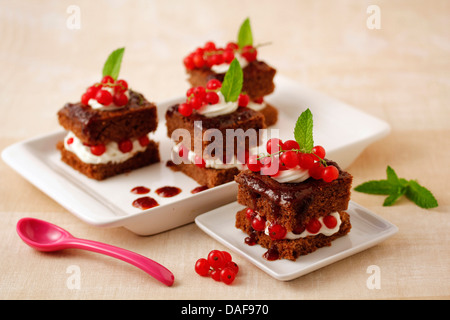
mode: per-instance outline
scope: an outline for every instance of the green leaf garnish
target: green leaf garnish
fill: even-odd
[[[103,77],[107,75],[111,76],[114,80],[117,80],[119,74],[123,56],[125,48],[119,48],[111,53],[106,61],[104,65],[102,75],[103,73]]]
[[[251,27],[249,18],[247,18],[242,24],[239,30],[238,37],[238,44],[240,48],[242,48],[247,45],[253,45],[253,39]]]
[[[422,208],[433,208],[438,206],[438,202],[430,191],[421,185],[415,180],[408,180],[398,177],[395,171],[388,165],[386,172],[387,176],[387,180],[372,180],[361,184],[354,188],[355,191],[369,194],[388,195],[383,204],[383,206],[392,206],[401,196],[406,195],[406,197]]]
[[[240,94],[242,90],[243,82],[243,72],[241,67],[239,63],[236,58],[231,62],[231,63],[227,72],[225,75],[224,80],[222,86],[220,90],[224,97],[226,102],[232,102],[237,101]]]
[[[311,112],[308,108],[301,114],[297,120],[294,130],[294,136],[296,140],[300,147],[300,151],[304,153],[311,153],[314,146],[313,133],[313,117]]]

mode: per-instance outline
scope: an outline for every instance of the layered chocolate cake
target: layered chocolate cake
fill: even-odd
[[[238,191],[237,202],[246,207],[236,213],[236,227],[240,229],[247,234],[246,243],[250,245],[258,244],[267,249],[265,257],[270,260],[284,259],[295,260],[300,256],[308,254],[322,247],[331,245],[332,241],[347,234],[351,228],[350,217],[346,212],[350,198],[352,175],[340,169],[337,163],[326,159],[324,149],[319,146],[304,148],[295,139],[284,142],[278,139],[272,139],[267,142],[267,155],[259,155],[249,160],[248,169],[240,172],[234,179],[238,184]]]
[[[58,111],[58,121],[68,132],[63,141],[58,142],[57,147],[61,153],[61,160],[76,170],[93,179],[100,180],[139,168],[160,161],[158,143],[151,140],[150,135],[158,127],[157,109],[156,105],[146,100],[144,96],[128,88],[126,80],[116,80],[118,72],[114,77],[108,74],[104,75],[101,81],[89,87],[77,103],[68,103]],[[121,62],[110,58],[117,57],[117,49],[110,57],[105,65],[109,63],[117,63]],[[120,60],[123,55],[119,55]]]
[[[216,79],[222,82],[231,62],[236,58],[239,62],[243,70],[243,86],[242,91],[246,93],[250,99],[249,107],[264,114],[266,126],[270,126],[276,123],[278,119],[278,110],[273,106],[266,102],[264,98],[273,92],[275,88],[273,80],[277,70],[258,58],[258,46],[253,45],[253,38],[249,20],[250,19],[246,19],[239,29],[237,42],[230,42],[224,47],[217,46],[214,42],[210,41],[203,46],[196,49],[183,59],[189,83],[193,86],[205,86],[209,80]]]
[[[249,99],[247,95],[241,93],[242,83],[242,69],[235,59],[223,82],[214,79],[207,82],[206,87],[200,86],[190,88],[187,92],[187,97],[185,102],[169,107],[166,113],[166,123],[168,136],[175,142],[169,167],[176,171],[181,171],[195,180],[200,184],[212,187],[233,181],[236,174],[244,168],[249,149],[259,144],[259,130],[265,128],[264,117],[261,113],[248,108]],[[230,92],[229,88],[233,88]]]

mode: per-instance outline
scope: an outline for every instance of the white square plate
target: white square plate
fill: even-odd
[[[243,242],[248,235],[235,227],[235,214],[244,207],[236,202],[231,203],[196,217],[195,222],[199,228],[221,243],[248,260],[256,266],[276,279],[286,281],[294,279],[374,246],[398,232],[398,227],[350,200],[348,211],[352,227],[350,233],[333,241],[331,246],[321,248],[310,254],[300,257],[295,261],[285,260],[267,261],[262,255],[268,250],[258,245],[250,246]]]
[[[55,146],[66,134],[62,130],[15,144],[2,151],[3,160],[37,187],[86,223],[101,227],[124,227],[135,233],[142,235],[150,235],[193,222],[196,216],[236,200],[237,188],[236,183],[232,182],[195,194],[189,192],[199,185],[194,180],[179,172],[174,172],[165,166],[170,157],[172,143],[167,134],[165,122],[165,112],[169,106],[182,101],[182,97],[156,104],[158,108],[159,126],[153,138],[160,143],[161,162],[132,172],[113,177],[103,181],[91,180],[60,161],[60,155]],[[291,80],[278,76],[275,78],[276,91],[266,99],[279,109],[279,121],[273,128],[279,128],[277,134],[284,140],[293,138],[293,129],[297,118],[306,108],[310,108],[314,117],[314,131],[315,141],[327,149],[327,158],[335,160],[344,169],[354,161],[367,146],[387,135],[391,129],[387,123],[334,99],[327,97]],[[138,197],[129,191],[136,186],[145,186],[151,189],[149,196],[154,197],[160,205],[144,211],[133,207],[132,202]],[[172,198],[162,198],[153,193],[156,189],[167,185],[180,187],[183,192]]]

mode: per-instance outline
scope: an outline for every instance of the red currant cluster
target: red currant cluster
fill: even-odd
[[[97,83],[88,88],[81,98],[81,102],[87,106],[90,99],[95,99],[99,103],[105,106],[107,106],[113,103],[118,107],[125,106],[128,102],[128,98],[125,93],[128,88],[128,83],[124,80],[119,80],[115,81],[112,77],[107,75],[108,76],[104,76],[100,83]],[[104,90],[105,87],[114,88],[114,94],[107,90]]]
[[[231,284],[234,280],[239,270],[238,266],[232,259],[231,255],[227,251],[213,250],[208,254],[207,259],[201,258],[196,261],[195,268],[196,273],[202,276],[210,276],[216,281],[221,281],[227,285]]]
[[[259,156],[261,155],[250,155],[247,166],[251,171],[258,172],[265,167],[269,167],[273,165],[277,165],[278,169],[272,176],[278,175],[280,171],[291,169],[298,166],[303,169],[308,170],[310,176],[315,179],[322,179],[326,182],[330,182],[338,178],[339,174],[339,170],[333,165],[327,165],[324,160],[326,152],[322,146],[316,146],[313,148],[311,153],[301,153],[299,144],[294,140],[288,140],[284,142],[277,138],[271,138],[266,144],[266,149],[269,155]]]
[[[219,80],[215,79],[212,79],[207,82],[206,87],[201,86],[193,87],[187,90],[186,95],[186,101],[178,106],[178,112],[182,115],[186,117],[190,116],[194,110],[198,110],[202,108],[207,105],[211,105],[219,103],[219,97],[218,92],[223,84]],[[250,100],[248,95],[241,93],[238,99],[238,105],[241,107],[246,107]]]
[[[92,145],[84,144],[84,145],[89,147],[91,152],[93,155],[100,156],[106,152],[106,146],[103,144]],[[130,141],[129,139],[118,142],[118,146],[119,150],[123,153],[127,153],[132,151],[133,147],[133,144],[131,140]],[[143,147],[147,146],[150,142],[148,136],[143,136],[138,139],[139,143]],[[71,138],[67,139],[66,143],[69,145],[73,143],[75,139]]]
[[[246,217],[251,223],[252,228],[256,231],[261,231],[261,232],[265,231],[266,225],[266,219],[257,214],[254,210],[248,208],[246,211]],[[287,233],[286,228],[281,225],[277,223],[270,223],[268,227],[269,236],[273,240],[279,240],[285,238]]]
[[[218,48],[214,42],[209,41],[202,47],[197,48],[197,49],[184,58],[183,62],[187,70],[190,70],[204,68],[210,68],[215,65],[219,65],[225,63],[231,63],[235,57],[236,52],[240,54],[249,62],[256,60],[257,56],[257,50],[254,46],[248,45],[241,48],[235,42],[230,42],[223,48]]]

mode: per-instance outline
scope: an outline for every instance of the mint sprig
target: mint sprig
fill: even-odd
[[[220,90],[223,95],[226,102],[232,102],[237,101],[240,94],[242,90],[243,82],[243,72],[241,67],[239,63],[235,57],[230,65],[228,70],[226,73]]]
[[[388,195],[383,204],[383,206],[390,206],[396,203],[397,200],[404,195],[420,207],[427,209],[437,207],[438,203],[431,191],[422,186],[415,180],[408,180],[398,177],[395,171],[388,165],[386,171],[387,179],[383,180],[371,180],[361,184],[354,188],[355,191],[369,194],[382,195]]]
[[[115,80],[117,80],[120,70],[125,48],[119,48],[111,53],[107,59],[104,65],[102,73],[103,77],[108,75],[112,77]]]
[[[297,120],[294,130],[294,137],[300,147],[300,151],[304,153],[311,153],[314,146],[313,133],[313,117],[311,112],[308,108],[301,114]]]
[[[253,37],[249,18],[247,18],[242,24],[239,30],[237,43],[241,49],[242,47],[249,45],[253,45]]]

